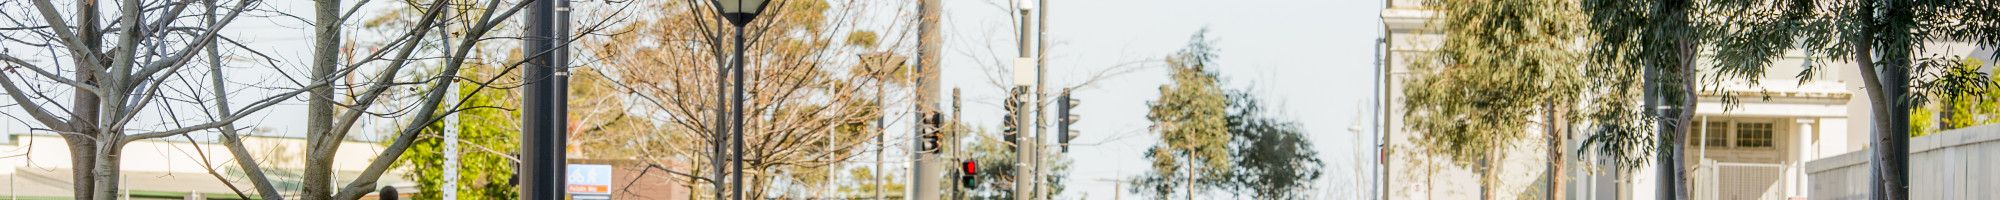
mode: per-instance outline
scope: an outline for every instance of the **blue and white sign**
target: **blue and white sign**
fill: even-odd
[[[613,171],[611,165],[593,164],[567,164],[567,190],[570,194],[577,195],[609,195],[613,180]]]

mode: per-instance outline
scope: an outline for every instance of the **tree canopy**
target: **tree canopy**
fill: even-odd
[[[1164,199],[1178,193],[1191,197],[1199,195],[1198,189],[1217,189],[1258,199],[1303,199],[1302,187],[1321,176],[1323,164],[1305,137],[1306,133],[1295,122],[1273,113],[1249,91],[1225,89],[1219,76],[1214,71],[1218,51],[1204,31],[1194,35],[1187,47],[1167,59],[1172,82],[1160,86],[1160,96],[1149,104],[1148,120],[1153,122],[1152,130],[1160,136],[1161,143],[1149,148],[1143,155],[1151,161],[1151,171],[1132,180],[1136,186],[1130,191]]]

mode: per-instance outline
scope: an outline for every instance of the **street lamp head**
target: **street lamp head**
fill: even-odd
[[[767,6],[768,0],[712,0],[712,3],[721,14],[735,26],[743,26],[754,20]]]

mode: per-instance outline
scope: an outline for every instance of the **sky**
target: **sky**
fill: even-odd
[[[1101,199],[1119,192],[1111,183],[1097,180],[1130,178],[1150,170],[1141,152],[1157,143],[1157,138],[1145,129],[1151,124],[1145,118],[1147,102],[1158,97],[1158,87],[1168,81],[1167,71],[1158,60],[1186,46],[1192,35],[1206,27],[1220,52],[1217,69],[1228,89],[1252,89],[1285,116],[1302,124],[1327,168],[1315,187],[1321,198],[1354,197],[1352,177],[1357,175],[1356,155],[1365,155],[1368,137],[1358,137],[1349,128],[1368,124],[1368,102],[1373,91],[1373,48],[1382,31],[1379,16],[1382,1],[1365,0],[1053,0],[1040,8],[1049,9],[1048,81],[1052,87],[1074,85],[1086,79],[1090,73],[1142,63],[1145,67],[1075,90],[1072,95],[1083,101],[1077,110],[1082,138],[1071,150],[1072,169],[1067,190],[1057,197]],[[998,105],[1006,93],[988,80],[992,65],[984,60],[1015,57],[1008,0],[947,0],[944,24],[947,39],[944,63],[946,87],[961,87],[966,95],[966,118],[971,124],[996,124],[1003,113]]]
[[[1368,102],[1373,86],[1373,48],[1382,31],[1378,16],[1381,0],[1050,0],[1048,21],[1048,81],[1052,87],[1077,85],[1095,72],[1132,70],[1075,90],[1073,95],[1083,101],[1076,111],[1082,119],[1076,127],[1082,134],[1068,155],[1073,162],[1067,190],[1056,197],[1101,199],[1116,193],[1133,196],[1102,180],[1130,178],[1150,170],[1141,152],[1157,142],[1145,118],[1147,102],[1157,97],[1159,85],[1167,83],[1167,73],[1160,59],[1184,47],[1192,35],[1206,28],[1220,52],[1217,70],[1229,89],[1251,89],[1282,115],[1301,123],[1326,166],[1324,176],[1313,186],[1318,199],[1353,197],[1358,166],[1368,140],[1349,129],[1368,123]],[[943,57],[945,88],[960,87],[965,95],[965,121],[990,127],[998,123],[1004,93],[994,81],[1007,81],[993,60],[1008,60],[1015,56],[1010,0],[945,0],[945,52]],[[233,37],[254,48],[267,49],[279,59],[301,61],[311,54],[304,48],[287,48],[285,44],[304,43],[310,34],[270,34],[307,32],[301,20],[278,17],[235,23],[232,28],[267,30],[237,33]],[[300,132],[289,117],[262,114],[249,118],[253,124],[265,124],[279,133]],[[279,1],[273,9],[306,11],[310,4]],[[0,120],[8,133],[27,131],[22,120]],[[289,104],[273,108],[265,113],[297,113],[301,105]],[[257,80],[233,80],[248,83],[290,83],[284,79],[268,78]],[[302,68],[303,63],[290,63],[280,67]],[[246,101],[260,96],[246,95],[237,98]],[[1049,119],[1051,132],[1055,118]]]

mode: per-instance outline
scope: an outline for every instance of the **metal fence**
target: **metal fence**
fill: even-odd
[[[1721,162],[1704,159],[1690,173],[1690,199],[1705,200],[1783,200],[1781,178],[1786,178],[1782,165],[1773,163],[1743,163]]]

